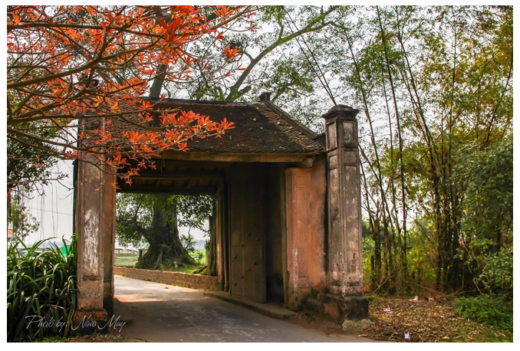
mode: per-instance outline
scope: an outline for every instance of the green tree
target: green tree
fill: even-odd
[[[120,243],[138,245],[147,242],[149,246],[147,252],[137,264],[138,268],[158,269],[165,267],[173,266],[175,262],[182,264],[196,264],[180,240],[178,226],[187,226],[194,228],[203,229],[204,222],[209,216],[212,210],[211,198],[207,196],[183,196],[159,194],[152,195],[144,194],[118,194],[117,203],[116,235]]]
[[[57,162],[57,158],[52,150],[46,150],[43,142],[28,140],[25,138],[21,137],[17,140],[10,138],[7,139],[7,148],[9,155],[7,162],[7,189],[9,194],[16,192],[22,194],[28,194],[34,191],[41,191],[43,185],[47,185],[50,181],[63,179],[65,175],[54,172],[53,169]],[[40,126],[34,126],[25,125],[22,129],[30,130],[42,139],[51,138],[56,134],[54,128],[43,128]],[[40,147],[35,147],[30,144],[35,143]]]
[[[467,150],[466,159],[458,164],[457,174],[464,179],[458,179],[467,183],[463,205],[465,214],[462,229],[465,234],[462,241],[470,241],[474,237],[491,242],[490,250],[497,253],[503,245],[512,245],[513,223],[513,136],[509,135],[489,148],[481,150],[467,145],[473,150]]]
[[[321,97],[314,95],[317,86],[326,87],[330,77],[323,80],[324,66],[317,63],[324,58],[321,51],[324,42],[330,41],[323,32],[338,18],[337,6],[322,7],[312,6],[259,6],[251,18],[242,18],[242,30],[230,30],[220,45],[238,49],[241,54],[240,62],[243,68],[241,72],[230,77],[223,77],[219,80],[215,80],[212,70],[198,70],[193,84],[184,86],[182,90],[193,99],[205,99],[221,101],[254,101],[263,92],[268,91],[272,92],[271,100],[281,107],[286,109],[308,126],[317,129],[322,128],[321,120],[314,118],[321,114]],[[195,55],[202,55],[208,51],[202,43],[191,47]],[[176,89],[167,83],[166,88],[174,97]],[[221,48],[217,45],[215,49],[215,57]],[[319,106],[314,109],[314,102]]]
[[[473,207],[474,212],[467,212],[472,196],[470,177],[464,170],[474,156],[485,154],[512,133],[512,7],[458,6],[417,7],[413,6],[341,8],[341,19],[334,24],[336,38],[343,38],[346,45],[332,45],[326,52],[336,58],[330,62],[337,77],[347,83],[338,95],[350,104],[363,107],[360,129],[364,203],[374,241],[374,288],[384,284],[389,291],[408,286],[409,274],[418,272],[407,272],[410,232],[417,236],[412,241],[415,246],[422,240],[424,250],[435,248],[436,287],[445,290],[471,289],[477,271],[469,269],[466,259],[459,254],[463,241],[479,237],[468,232],[470,222],[486,216],[488,207]],[[495,249],[504,245],[498,238],[503,231],[494,230],[493,245]],[[472,174],[483,174],[486,165],[476,163]],[[499,184],[488,180],[491,190],[500,192]],[[408,228],[412,223],[427,223],[422,227]],[[473,225],[485,231],[487,225]],[[504,196],[500,212],[508,200]]]
[[[512,279],[513,273],[513,136],[509,135],[487,149],[471,148],[466,151],[467,158],[464,163],[460,163],[456,171],[460,182],[467,184],[462,208],[464,213],[461,226],[461,246],[458,254],[465,260],[467,269],[475,276],[474,281],[478,288],[490,293],[495,293],[510,297],[513,291]]]
[[[12,229],[13,233],[13,238],[16,237],[22,238],[22,239],[32,232],[38,231],[39,224],[33,216],[31,216],[26,206],[24,206],[23,202],[20,196],[16,194],[14,194],[8,198],[8,215],[7,219]]]

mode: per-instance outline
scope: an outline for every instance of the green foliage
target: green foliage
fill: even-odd
[[[380,297],[376,294],[373,293],[368,296],[367,297],[368,301],[371,302],[372,302],[379,299]]]
[[[144,243],[150,243],[154,235],[153,225],[154,215],[154,206],[162,208],[167,215],[166,223],[200,230],[207,233],[207,229],[204,226],[205,222],[212,213],[212,200],[210,196],[189,196],[173,195],[160,198],[156,195],[142,194],[118,194],[117,199],[117,209],[116,234],[121,245],[125,245],[130,244],[138,247]]]
[[[371,263],[373,259],[374,243],[373,239],[369,237],[363,237],[362,241],[363,263],[363,278],[365,283],[368,283],[372,281],[373,268]]]
[[[153,218],[153,213],[154,197],[146,194],[117,194],[117,209],[116,234],[120,244],[124,246],[130,244],[135,246],[139,246],[146,242],[146,239],[148,235],[148,230],[151,226]]]
[[[415,295],[422,292],[424,286],[430,287],[435,285],[435,263],[436,261],[435,248],[432,242],[429,238],[431,235],[431,226],[422,221],[416,221],[410,230],[407,236],[407,249],[406,262],[409,275],[406,279],[402,276],[403,270],[400,262],[396,263],[394,269],[393,273],[396,277],[400,286],[396,286],[398,293],[402,293]],[[372,284],[376,278],[374,268],[374,240],[370,237],[364,237],[362,242],[363,244],[363,266],[364,282],[367,288],[371,285],[374,288],[378,288],[381,281],[377,280]]]
[[[187,227],[191,229],[197,229],[203,232],[207,235],[209,230],[205,228],[205,223],[212,214],[213,208],[213,202],[212,197],[207,195],[189,196],[173,195],[175,196],[170,197],[170,203],[176,206],[178,214],[178,225],[182,227]]]
[[[513,136],[509,135],[488,148],[471,152],[470,150],[475,150],[475,145],[469,144],[466,150],[460,156],[465,158],[457,170],[459,177],[463,178],[468,183],[464,205],[466,215],[463,222],[463,229],[467,236],[482,239],[488,239],[499,246],[506,243],[512,242],[513,216]]]
[[[65,336],[70,335],[72,318],[76,305],[76,268],[77,264],[76,247],[76,239],[74,235],[72,242],[65,255],[58,246],[44,249],[40,247],[45,241],[40,241],[31,247],[26,247],[21,238],[15,238],[7,248],[7,341],[41,340],[45,337],[56,335]],[[48,322],[52,320],[51,326],[37,323],[40,318],[44,321]],[[64,322],[62,328],[57,322]]]
[[[481,274],[475,279],[478,283],[482,284],[486,292],[500,294],[507,299],[511,299],[513,295],[513,250],[512,247],[508,249],[503,249],[496,253],[489,254],[483,256],[484,265]]]
[[[333,41],[324,48],[334,59],[321,67],[328,68],[346,85],[339,95],[345,102],[365,111],[358,114],[364,203],[374,243],[369,269],[373,269],[372,287],[380,290],[406,292],[421,285],[443,291],[475,290],[474,279],[480,277],[487,255],[496,253],[512,244],[512,130],[513,66],[512,7],[461,6],[376,6],[345,10],[331,30],[332,36],[344,41],[342,46]]]
[[[36,140],[37,137],[45,140],[49,140],[56,136],[55,130],[47,128],[39,128],[36,122],[31,128],[32,135],[35,135],[35,139],[30,139],[23,136],[14,136],[10,132],[7,141],[7,148],[8,152],[7,167],[7,184],[8,190],[15,190],[21,192],[29,193],[34,190],[40,189],[44,185],[48,184],[50,180],[63,178],[67,175],[60,173],[56,173],[52,168],[57,162],[56,152],[44,142]],[[15,129],[20,129],[25,132],[29,126],[24,124],[11,127]]]
[[[181,235],[180,239],[183,246],[185,250],[190,251],[194,251],[195,239],[191,234],[186,234],[188,235]]]
[[[121,245],[130,244],[138,246],[144,243],[149,243],[148,249],[136,265],[137,268],[154,269],[167,269],[175,265],[194,265],[196,260],[188,253],[193,245],[193,238],[184,237],[184,246],[179,237],[178,226],[186,226],[207,232],[204,226],[205,222],[213,212],[213,202],[211,196],[186,196],[162,194],[149,195],[143,194],[119,194],[117,198],[117,205],[116,234]]]
[[[194,250],[189,252],[190,256],[200,265],[204,265],[206,262],[206,256],[204,251],[196,251]]]
[[[478,289],[486,293],[500,294],[508,297],[512,297],[513,246],[513,137],[509,133],[505,137],[486,148],[477,148],[471,143],[461,151],[460,158],[464,157],[456,169],[456,178],[458,182],[466,185],[465,197],[462,206],[464,214],[461,221],[461,247],[458,251],[458,255],[465,263],[468,270],[472,273],[474,282]]]
[[[512,301],[507,301],[502,297],[481,295],[483,296],[473,297],[461,297],[456,299],[453,303],[458,313],[467,318],[472,319],[481,323],[508,331],[513,331],[513,305]]]
[[[29,212],[22,202],[20,197],[16,194],[12,194],[8,199],[8,221],[12,226],[13,231],[13,235],[18,236],[22,238],[28,235],[29,233],[37,231],[39,227],[39,224],[33,216],[31,216]]]
[[[435,283],[436,274],[435,270],[436,258],[436,253],[434,241],[432,239],[433,225],[425,220],[416,220],[408,235],[408,246],[407,259],[409,274],[409,287],[411,293],[418,294],[421,292],[423,286],[432,287]]]
[[[206,259],[205,256],[205,250],[199,251],[197,251],[194,247],[195,243],[196,243],[195,239],[192,235],[188,233],[187,235],[181,235],[180,239],[182,244],[184,248],[188,253],[196,262],[196,263],[201,265],[205,264]]]
[[[332,24],[338,11],[339,6],[259,6],[251,18],[243,22],[243,28],[255,28],[251,31],[241,30],[229,31],[222,43],[216,43],[213,57],[218,57],[220,51],[226,46],[239,49],[242,55],[240,61],[244,70],[232,76],[219,80],[211,69],[193,73],[194,84],[185,85],[179,89],[187,89],[186,93],[193,99],[201,99],[233,101],[255,101],[262,92],[268,91],[272,92],[271,100],[281,107],[289,111],[304,124],[315,129],[323,129],[323,122],[317,117],[323,113],[323,109],[314,107],[323,104],[323,98],[314,94],[317,86],[322,85],[324,72],[320,64],[329,60],[331,55],[323,55],[323,44],[333,42],[324,30]],[[201,45],[189,48],[198,56],[208,56],[206,47]],[[178,91],[179,87],[166,88]],[[248,20],[254,21],[253,26]]]

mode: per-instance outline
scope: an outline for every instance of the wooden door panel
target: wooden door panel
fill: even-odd
[[[231,253],[230,262],[231,266],[230,281],[231,296],[244,297],[244,281],[242,277],[243,275],[243,253],[240,246],[235,245],[231,247]]]
[[[265,198],[265,180],[261,165],[250,164],[237,167],[230,183],[231,197],[231,256],[231,272],[230,276],[231,280],[232,295],[246,298],[258,302],[265,302],[266,297],[265,264]]]

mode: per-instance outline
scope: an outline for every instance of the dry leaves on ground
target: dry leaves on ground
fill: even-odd
[[[492,339],[505,336],[499,331],[459,316],[448,300],[422,298],[417,300],[407,299],[378,298],[370,302],[370,318],[374,321],[374,325],[366,330],[367,336],[375,340],[381,340],[403,342],[445,342],[468,341],[496,341]],[[489,336],[490,340],[482,340],[484,336]],[[409,339],[404,337],[408,333]]]

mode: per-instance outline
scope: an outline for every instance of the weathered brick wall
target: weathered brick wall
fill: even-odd
[[[217,277],[202,275],[189,274],[177,272],[170,272],[151,270],[120,267],[114,267],[114,274],[131,278],[179,286],[196,289],[199,289],[213,291],[221,291],[220,285],[218,283]]]

